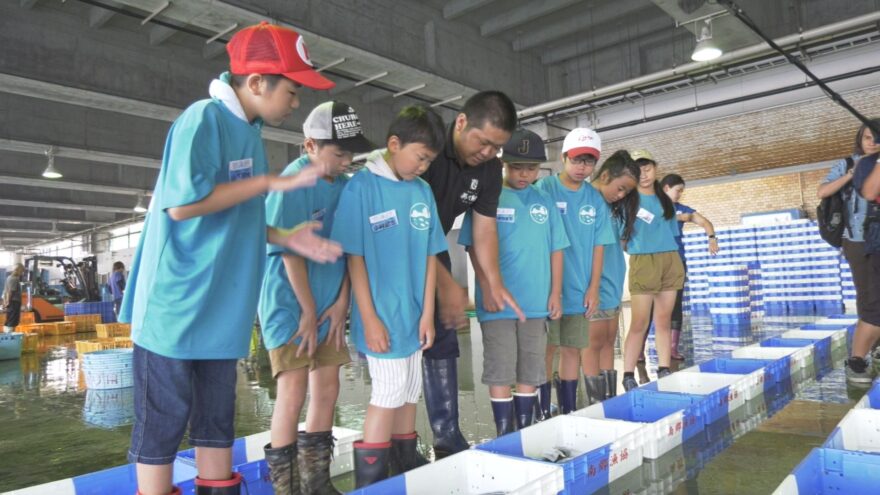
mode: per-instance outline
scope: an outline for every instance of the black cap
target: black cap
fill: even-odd
[[[364,136],[360,120],[354,109],[346,103],[335,101],[330,101],[318,105],[309,115],[305,121],[303,127],[304,135],[309,138],[324,140],[339,146],[342,150],[354,153],[361,153],[371,151],[374,147]]]
[[[518,128],[512,134],[507,144],[503,147],[502,160],[509,163],[542,163],[547,161],[544,143],[542,138],[537,134],[525,128]]]

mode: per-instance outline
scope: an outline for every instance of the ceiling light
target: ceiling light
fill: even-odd
[[[138,199],[136,204],[133,208],[133,211],[137,213],[144,213],[148,210],[147,209],[144,204],[144,200],[143,195],[138,195]]]
[[[706,19],[696,39],[696,46],[690,58],[694,61],[701,62],[713,60],[719,58],[723,52],[713,41],[711,19]]]
[[[50,179],[60,179],[63,175],[54,167],[54,158],[57,151],[57,147],[51,146],[45,153],[48,159],[48,163],[46,168],[42,174],[43,177]]]

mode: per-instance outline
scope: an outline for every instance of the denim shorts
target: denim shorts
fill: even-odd
[[[130,462],[155,465],[173,463],[188,425],[189,429],[189,445],[196,447],[227,448],[232,446],[234,439],[235,390],[237,360],[185,360],[165,357],[135,345],[133,353],[134,395],[135,419],[128,458]]]

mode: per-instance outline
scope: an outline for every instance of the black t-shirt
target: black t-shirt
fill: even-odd
[[[493,158],[476,166],[471,166],[459,162],[455,152],[452,137],[454,122],[449,128],[444,150],[440,152],[421,178],[428,182],[433,192],[444,233],[450,231],[457,216],[471,208],[479,214],[495,218],[502,186],[502,164],[499,158]]]

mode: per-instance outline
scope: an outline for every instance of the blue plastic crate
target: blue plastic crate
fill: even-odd
[[[864,452],[875,454],[880,454],[880,410],[860,408],[856,408],[849,411],[840,422],[823,445],[824,448]]]
[[[606,418],[648,424],[645,437],[651,441],[645,443],[643,455],[647,458],[657,458],[688,439],[702,432],[704,425],[704,413],[701,406],[704,396],[636,389],[627,393],[583,409],[570,413],[575,416],[602,419]]]
[[[644,390],[652,390],[660,392],[685,394],[698,396],[704,399],[699,404],[703,412],[704,425],[715,422],[727,417],[734,410],[743,406],[748,395],[749,383],[740,375],[736,375],[713,373],[677,373],[654,381],[639,387]]]
[[[788,362],[782,359],[778,360],[744,359],[718,357],[702,363],[697,368],[702,372],[734,374],[747,375],[762,371],[758,376],[765,393],[776,384],[785,379],[789,374],[789,366]]]
[[[801,495],[848,494],[875,493],[880,485],[880,455],[821,448],[813,450],[784,480],[773,495]]]
[[[760,342],[760,347],[783,347],[787,348],[800,347],[813,347],[814,351],[814,365],[816,369],[825,370],[831,368],[831,339],[827,338],[819,340],[803,339],[787,339],[779,337],[772,337]]]
[[[877,379],[863,397],[857,402],[854,408],[861,408],[880,409],[880,379]]]
[[[619,420],[597,419],[565,415],[542,422],[520,431],[508,434],[477,446],[476,449],[499,454],[545,462],[541,459],[544,452],[555,447],[563,447],[582,453],[556,465],[563,466],[565,489],[561,494],[570,495],[592,493],[641,466],[643,441],[641,435],[644,425]]]

